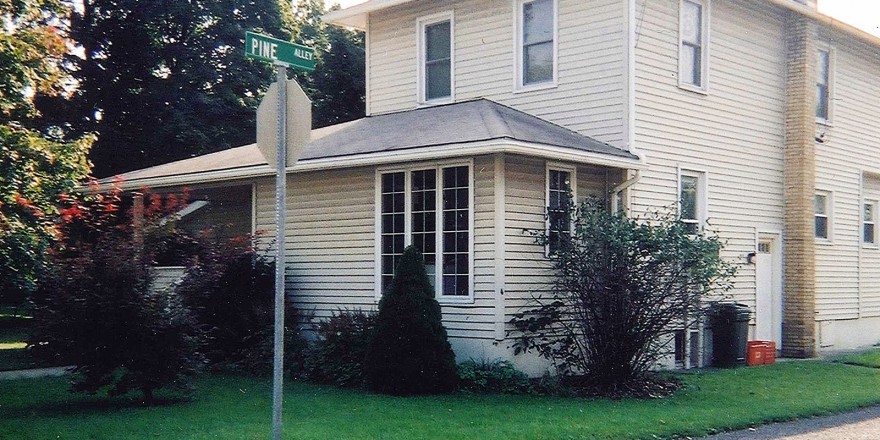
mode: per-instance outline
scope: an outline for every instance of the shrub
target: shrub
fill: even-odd
[[[502,360],[476,362],[475,360],[468,360],[458,366],[461,388],[466,391],[478,393],[499,393],[514,394],[531,392],[529,377],[523,372],[516,369],[510,361]]]
[[[124,394],[131,390],[140,390],[148,402],[152,400],[154,390],[167,387],[188,388],[190,378],[202,364],[198,350],[201,335],[188,311],[175,296],[150,290],[149,256],[144,253],[125,215],[119,211],[121,201],[119,193],[90,197],[73,205],[69,210],[71,217],[63,219],[60,228],[61,246],[49,255],[50,260],[34,299],[34,333],[30,342],[44,355],[63,365],[72,364],[79,375],[73,385],[73,390],[94,393],[107,389],[110,395]]]
[[[721,242],[716,238],[693,232],[673,215],[659,213],[642,220],[608,212],[600,202],[588,201],[572,212],[573,233],[559,235],[558,250],[552,260],[554,275],[552,290],[535,298],[536,307],[517,314],[512,321],[519,333],[515,352],[534,350],[553,362],[562,376],[585,375],[584,385],[615,396],[629,389],[650,389],[647,372],[669,351],[664,341],[671,340],[675,330],[692,326],[700,316],[709,298],[730,288],[730,280],[736,268],[720,259]]]
[[[441,310],[427,276],[422,256],[415,246],[409,246],[403,253],[390,286],[379,303],[376,327],[364,364],[367,385],[372,391],[395,395],[426,394],[448,392],[456,387],[458,378],[454,355],[441,322]]]
[[[187,270],[185,277],[174,290],[192,311],[206,336],[204,350],[211,368],[258,374],[270,372],[272,368],[274,341],[274,285],[275,273],[274,264],[254,249],[248,236],[227,241],[203,240],[198,247],[200,251],[197,264]],[[288,371],[298,371],[301,367],[305,343],[298,330],[299,312],[287,301],[285,313],[285,366]]]
[[[318,323],[315,330],[317,338],[309,349],[306,357],[305,372],[306,378],[311,381],[322,384],[330,384],[343,387],[358,387],[364,385],[364,362],[369,344],[376,325],[376,314],[359,310],[336,313],[331,317]]]

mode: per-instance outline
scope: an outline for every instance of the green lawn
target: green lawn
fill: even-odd
[[[507,439],[648,439],[700,434],[765,422],[846,410],[880,402],[880,370],[819,361],[781,363],[771,366],[682,375],[688,388],[669,399],[644,401],[632,400],[615,401],[525,396],[476,396],[460,394],[440,397],[394,398],[295,383],[288,385],[285,396],[285,437],[291,439]],[[0,381],[0,439],[268,439],[270,388],[268,379],[210,377],[199,380],[195,401],[148,408],[141,407],[133,400],[117,399],[109,401],[67,393],[64,378]]]
[[[27,331],[28,319],[16,316],[5,314],[0,314],[0,371],[14,370],[32,368],[36,368],[44,366],[30,357],[24,348],[27,335]]]
[[[834,360],[842,363],[872,368],[880,368],[880,349],[843,356]]]

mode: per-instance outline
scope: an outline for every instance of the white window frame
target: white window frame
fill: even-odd
[[[412,245],[412,172],[433,169],[437,170],[437,217],[436,244],[437,266],[435,273],[435,298],[442,304],[465,304],[474,302],[474,288],[475,284],[474,265],[475,256],[474,243],[474,216],[475,184],[473,159],[433,162],[423,162],[402,166],[377,168],[375,174],[375,203],[374,232],[375,247],[374,252],[374,295],[376,302],[382,298],[382,255],[381,250],[382,232],[381,183],[382,175],[387,173],[404,172],[405,178],[405,246]],[[443,211],[442,206],[442,171],[444,167],[468,167],[469,178],[469,269],[468,296],[442,295],[442,279],[443,275],[442,262],[443,255],[442,222]]]
[[[698,232],[704,231],[708,220],[709,204],[709,196],[708,174],[706,171],[693,168],[687,168],[679,167],[677,175],[676,204],[679,215],[679,220],[685,223],[696,224]],[[696,211],[697,217],[696,221],[690,219],[686,220],[681,218],[681,207],[682,177],[693,177],[697,179],[697,190]]]
[[[818,64],[818,56],[819,52],[828,52],[828,58],[827,98],[828,100],[827,117],[824,118],[816,115],[816,122],[828,126],[832,124],[834,109],[835,76],[836,52],[834,48],[829,45],[821,43],[817,45],[817,66]],[[816,84],[818,87],[819,74],[817,68],[816,77]],[[818,107],[818,100],[816,104]]]
[[[550,201],[550,175],[551,171],[569,172],[570,176],[571,193],[574,203],[577,203],[577,170],[576,166],[555,162],[547,162],[545,166],[545,210],[549,209]],[[550,225],[549,212],[548,210],[545,220],[545,230],[549,238]],[[545,257],[551,257],[549,242],[545,246]],[[572,223],[572,229],[574,226]]]
[[[861,205],[860,222],[860,240],[865,248],[878,248],[878,232],[877,227],[878,213],[877,211],[880,204],[877,200],[873,200],[865,199]],[[865,235],[864,233],[866,224],[874,225],[873,242],[868,242],[864,240]],[[870,221],[865,221],[864,210],[866,206],[872,206],[873,219]]]
[[[524,84],[524,74],[523,63],[524,59],[523,46],[523,34],[524,30],[523,19],[523,7],[527,4],[532,3],[537,0],[513,0],[514,10],[514,24],[515,34],[514,43],[515,47],[514,52],[516,56],[514,70],[514,93],[519,93],[554,88],[558,87],[558,64],[559,55],[558,51],[559,41],[559,15],[558,0],[552,0],[553,14],[553,75],[552,80],[538,83],[528,84]]]
[[[709,89],[710,39],[711,0],[679,0],[679,8],[678,63],[678,87],[682,89],[703,94],[707,94]],[[700,49],[701,59],[701,75],[702,83],[698,85],[691,84],[683,80],[683,40],[684,32],[683,19],[684,3],[687,1],[700,4],[702,13],[701,20],[701,45]]]
[[[814,193],[814,198],[813,202],[814,206],[814,236],[817,243],[824,244],[829,244],[833,242],[834,224],[834,205],[833,192],[825,190],[817,189]],[[827,229],[826,233],[827,237],[820,237],[815,234],[815,217],[824,216],[826,219]],[[819,214],[815,212],[815,196],[825,196],[825,215]]]
[[[422,17],[417,19],[417,56],[418,64],[417,68],[418,102],[419,106],[425,106],[445,104],[451,103],[455,101],[455,30],[454,11],[447,11]],[[426,46],[425,31],[428,26],[444,22],[449,20],[450,26],[450,95],[447,97],[427,100],[426,67]]]

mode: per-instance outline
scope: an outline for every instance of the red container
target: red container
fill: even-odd
[[[776,363],[776,343],[772,341],[767,341],[764,347],[765,351],[764,356],[764,364],[768,365]]]
[[[747,354],[746,363],[748,366],[763,365],[764,363],[764,357],[766,352],[765,345],[764,341],[748,341],[747,346]]]
[[[747,346],[747,365],[749,366],[774,364],[776,360],[776,344],[772,341],[748,341]]]

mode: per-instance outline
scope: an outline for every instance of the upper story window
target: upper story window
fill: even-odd
[[[573,191],[574,185],[575,169],[566,167],[547,167],[547,230],[548,234],[547,251],[548,256],[555,255],[559,247],[561,234],[570,234],[572,228],[569,207],[574,195]]]
[[[708,66],[708,16],[709,0],[680,0],[680,39],[679,62],[679,84],[683,87],[705,91],[707,86]]]
[[[473,227],[472,180],[470,164],[434,167],[424,167],[379,173],[378,181],[379,187],[377,204],[380,208],[377,220],[377,293],[379,294],[389,287],[397,265],[405,247],[409,245],[415,245],[423,254],[427,271],[438,299],[450,301],[471,299],[473,280]]]
[[[423,103],[437,103],[448,102],[452,100],[453,81],[453,40],[453,17],[451,12],[421,18],[418,23],[419,46],[419,100]]]
[[[866,202],[863,206],[863,219],[862,223],[863,227],[863,244],[870,245],[876,245],[877,243],[876,229],[877,213],[877,202]]]
[[[539,86],[550,86],[555,85],[557,74],[557,9],[556,0],[517,0],[517,78],[517,89]]]
[[[820,192],[815,194],[814,198],[815,224],[815,237],[819,239],[827,240],[830,238],[831,228],[830,220],[831,214],[830,194],[825,192]]]
[[[705,173],[687,170],[681,170],[679,177],[679,218],[689,232],[695,234],[702,230],[703,225],[706,221],[707,193],[706,195]]]
[[[817,92],[816,114],[817,120],[825,122],[830,121],[831,107],[832,52],[828,49],[819,49],[817,59],[818,64],[817,70],[816,94]]]

